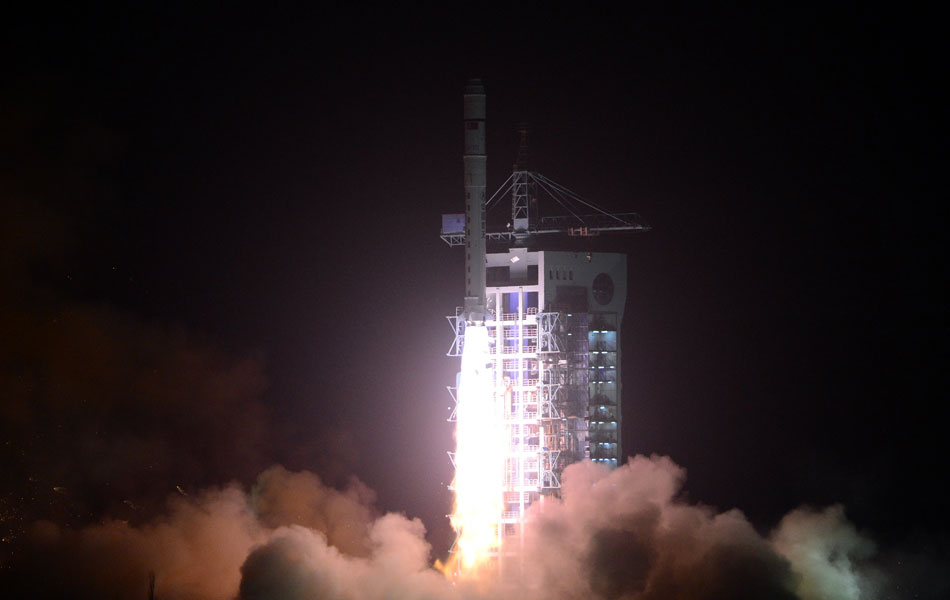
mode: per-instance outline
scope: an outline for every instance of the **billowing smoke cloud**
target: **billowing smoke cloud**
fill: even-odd
[[[273,467],[262,473],[249,492],[235,484],[188,497],[170,496],[167,515],[139,527],[111,520],[75,532],[43,521],[34,525],[26,563],[37,569],[19,582],[35,596],[114,597],[146,597],[149,571],[155,572],[156,596],[165,599],[365,599],[586,598],[651,600],[724,598],[745,599],[855,600],[877,597],[865,564],[874,546],[847,521],[840,505],[821,510],[801,509],[788,514],[769,537],[760,536],[738,509],[722,512],[678,500],[685,472],[666,457],[638,457],[613,472],[588,462],[569,467],[564,474],[563,500],[548,499],[531,507],[526,533],[527,558],[522,578],[505,582],[484,581],[455,586],[434,569],[422,522],[397,514],[380,515],[373,509],[373,494],[355,479],[342,491],[326,486],[315,474]]]
[[[369,554],[371,546],[369,527],[375,515],[372,504],[375,499],[375,493],[354,477],[342,492],[328,487],[314,474],[308,472],[292,473],[277,465],[261,474],[249,500],[263,527],[274,529],[282,526],[297,525],[322,533],[327,543],[345,554],[353,556],[365,556]]]
[[[451,584],[439,573],[429,567],[429,547],[424,538],[424,527],[418,519],[410,520],[398,514],[387,514],[374,522],[371,528],[372,553],[365,559],[347,556],[328,544],[325,536],[315,531],[295,526],[276,531],[269,543],[254,550],[241,568],[240,597],[245,600],[324,598],[408,599],[429,598],[450,598],[454,596]]]
[[[156,573],[158,597],[221,600],[233,597],[240,575],[237,569],[253,545],[264,541],[264,533],[241,490],[233,486],[208,491],[193,499],[170,498],[168,515],[137,529],[122,521],[109,521],[77,531],[61,528],[49,522],[38,523],[34,529],[26,565],[34,571],[22,573],[17,583],[24,596],[62,597],[146,598],[149,571]]]
[[[613,472],[592,463],[580,463],[569,468],[564,475],[563,501],[534,505],[530,513],[531,525],[526,531],[530,560],[529,585],[536,589],[557,590],[556,597],[635,598],[642,600],[723,598],[742,599],[824,598],[841,600],[873,597],[859,570],[860,560],[868,557],[871,546],[845,519],[840,506],[821,511],[795,511],[785,518],[771,538],[762,538],[739,510],[717,512],[709,507],[677,501],[686,473],[666,457],[637,457]]]
[[[793,511],[784,517],[772,538],[773,545],[778,552],[789,560],[793,569],[801,577],[797,589],[802,600],[843,600],[867,597],[866,580],[858,570],[860,562],[873,556],[875,548],[871,541],[859,534],[851,523],[845,519],[843,506],[836,505],[821,511],[804,508]]]
[[[372,493],[355,478],[343,491],[328,487],[314,474],[305,472],[293,473],[275,466],[262,473],[249,493],[236,484],[190,496],[170,495],[167,514],[139,527],[115,519],[74,531],[46,521],[38,522],[32,528],[13,583],[26,596],[146,598],[149,572],[155,573],[156,595],[162,599],[230,599],[246,588],[251,597],[273,597],[281,590],[328,584],[306,570],[328,569],[339,574],[344,565],[363,565],[364,576],[375,570],[398,577],[427,567],[428,551],[422,524],[394,514],[379,518],[372,506]],[[348,588],[363,577],[340,580]],[[416,580],[412,577],[403,585],[416,590]],[[431,570],[429,578],[444,583],[442,577]],[[300,572],[300,581],[282,575]]]

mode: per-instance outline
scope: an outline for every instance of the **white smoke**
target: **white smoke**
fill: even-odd
[[[527,585],[557,597],[636,598],[640,600],[724,598],[802,598],[873,598],[873,591],[866,586],[858,569],[873,547],[845,518],[841,506],[822,511],[795,511],[785,518],[771,540],[761,537],[738,509],[720,512],[706,506],[690,504],[677,500],[686,472],[666,457],[636,457],[614,471],[592,463],[579,463],[566,469],[563,480],[563,500],[533,505],[527,530],[528,552],[531,558]],[[859,595],[832,595],[835,589]]]
[[[564,472],[562,500],[549,498],[531,507],[526,528],[527,555],[522,579],[513,582],[477,581],[458,587],[431,567],[433,560],[422,522],[395,513],[380,515],[372,508],[373,494],[355,480],[343,491],[325,486],[316,475],[274,467],[263,473],[250,493],[234,485],[187,497],[171,497],[167,516],[138,528],[116,520],[77,531],[62,530],[47,522],[34,527],[32,562],[35,572],[23,569],[24,581],[14,592],[29,592],[34,597],[146,597],[149,570],[155,572],[158,599],[381,599],[424,598],[435,600],[596,598],[649,600],[672,599],[875,599],[864,566],[874,546],[847,521],[840,505],[823,510],[799,509],[787,515],[769,537],[760,536],[739,510],[720,512],[706,506],[688,504],[678,499],[686,472],[666,457],[637,457],[613,471],[588,462],[573,465]],[[57,577],[41,577],[52,570]]]
[[[794,572],[799,575],[798,593],[802,600],[856,600],[868,597],[870,590],[863,588],[864,579],[858,569],[861,561],[873,556],[875,548],[872,542],[859,534],[852,524],[845,519],[843,506],[835,505],[820,511],[806,508],[796,509],[783,518],[771,539],[776,550],[789,561]]]

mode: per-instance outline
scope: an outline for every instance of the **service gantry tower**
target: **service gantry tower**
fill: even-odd
[[[512,174],[492,196],[486,200],[485,91],[481,81],[474,78],[467,83],[464,94],[464,155],[465,213],[443,214],[440,237],[450,246],[465,247],[466,303],[448,318],[455,335],[447,356],[461,356],[466,325],[485,324],[489,335],[495,394],[504,395],[506,439],[502,510],[497,524],[500,546],[495,552],[500,569],[517,568],[518,562],[506,559],[517,555],[523,540],[523,520],[528,507],[547,494],[559,494],[560,476],[567,464],[588,459],[614,469],[621,461],[621,328],[626,297],[626,254],[584,251],[545,250],[557,236],[592,238],[607,233],[649,231],[635,213],[608,213],[563,186],[528,168],[528,126],[518,126],[519,148]],[[486,213],[511,194],[511,217],[503,229],[488,231]],[[563,214],[540,217],[538,192],[546,202],[560,207]],[[457,402],[456,387],[448,386],[451,396]]]

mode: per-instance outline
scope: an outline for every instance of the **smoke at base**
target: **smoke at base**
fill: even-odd
[[[874,547],[845,519],[842,508],[792,511],[767,538],[758,534],[739,510],[721,512],[677,500],[685,472],[666,457],[635,457],[614,472],[590,463],[574,464],[564,472],[563,499],[531,507],[526,528],[526,545],[530,554],[523,580],[500,588],[492,581],[462,580],[455,586],[433,567],[423,524],[399,514],[377,515],[364,486],[355,482],[343,492],[325,486],[317,476],[274,467],[263,473],[250,493],[234,485],[192,496],[171,498],[166,516],[137,529],[115,520],[78,531],[64,530],[46,522],[34,525],[29,551],[22,555],[13,582],[10,571],[3,576],[5,589],[33,597],[146,597],[149,570],[156,572],[156,597],[165,599],[294,598],[429,598],[439,600],[487,598],[635,598],[644,600],[725,598],[748,599],[853,600],[879,597],[872,583],[884,581],[866,562]]]

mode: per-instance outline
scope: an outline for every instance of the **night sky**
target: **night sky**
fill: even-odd
[[[850,520],[883,548],[939,557],[947,554],[946,423],[939,414],[946,395],[946,194],[936,191],[940,151],[936,83],[944,77],[935,15],[805,9],[718,12],[516,8],[504,11],[467,3],[451,9],[227,10],[182,5],[158,9],[88,9],[7,16],[2,26],[5,64],[0,82],[2,304],[0,355],[0,463],[5,565],[10,569],[29,523],[42,519],[75,528],[109,517],[140,523],[162,512],[166,497],[236,480],[248,484],[270,464],[312,471],[338,487],[356,476],[377,494],[376,506],[422,518],[437,557],[451,544],[448,449],[453,445],[445,386],[453,382],[459,360],[445,357],[453,335],[444,317],[462,302],[462,253],[439,240],[440,214],[463,209],[461,91],[470,76],[487,84],[489,191],[501,186],[515,157],[518,122],[531,125],[531,167],[609,210],[638,212],[653,231],[577,245],[577,249],[627,252],[629,287],[623,334],[623,445],[626,454],[666,454],[687,470],[686,499],[724,509],[739,508],[764,532],[796,506],[842,503]]]

